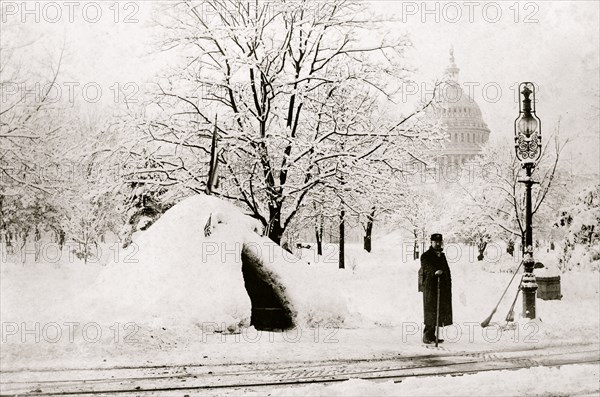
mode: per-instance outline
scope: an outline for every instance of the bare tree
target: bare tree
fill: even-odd
[[[507,145],[490,146],[486,148],[477,168],[476,179],[467,184],[459,184],[468,198],[468,209],[463,208],[469,218],[475,219],[479,222],[484,221],[494,226],[499,233],[509,236],[520,237],[523,243],[525,228],[525,190],[523,184],[519,182],[521,165],[511,147]],[[559,204],[564,190],[557,188],[562,184],[557,184],[557,178],[560,178],[559,162],[560,156],[564,148],[568,143],[568,139],[560,140],[560,124],[557,124],[556,129],[543,146],[541,159],[536,166],[534,174],[537,183],[532,191],[532,214],[543,227],[543,219],[551,219]]]
[[[5,244],[12,246],[13,242],[24,248],[28,238],[34,236],[40,241],[42,231],[46,229],[56,234],[59,218],[54,200],[55,195],[67,186],[62,175],[64,168],[59,155],[64,144],[62,133],[69,122],[65,104],[57,97],[56,88],[63,64],[64,46],[58,50],[56,55],[41,59],[34,59],[37,38],[26,34],[25,30],[9,23],[3,24],[0,40],[0,90],[2,94],[0,111],[0,230]]]
[[[390,102],[407,75],[403,53],[410,43],[406,37],[374,39],[379,24],[367,17],[362,3],[340,0],[331,2],[285,1],[278,3],[219,1],[198,3],[183,1],[170,6],[160,18],[166,35],[162,49],[175,51],[181,61],[178,68],[159,84],[158,108],[151,111],[157,116],[138,125],[169,154],[162,171],[196,193],[204,191],[208,173],[211,132],[216,128],[222,148],[218,156],[221,179],[220,188],[215,194],[242,203],[254,217],[261,221],[271,239],[280,243],[283,233],[301,209],[314,189],[333,182],[340,170],[339,160],[343,158],[350,164],[379,157],[399,137],[414,138],[417,134],[400,123],[387,129],[373,128],[373,117],[382,110],[381,103]],[[219,123],[216,127],[212,121],[218,113]],[[346,142],[342,151],[340,141]]]

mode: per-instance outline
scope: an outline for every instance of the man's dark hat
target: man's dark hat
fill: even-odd
[[[442,242],[443,240],[442,234],[436,233],[435,233],[431,235],[431,241],[437,241]]]

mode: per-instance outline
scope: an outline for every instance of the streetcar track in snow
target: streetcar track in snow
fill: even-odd
[[[253,388],[287,386],[297,386],[311,384],[320,384],[342,382],[353,378],[334,378],[332,379],[294,380],[275,382],[262,382],[212,385],[180,386],[145,388],[138,387],[130,389],[90,390],[65,391],[51,392],[42,392],[30,391],[22,393],[10,394],[0,394],[0,397],[18,396],[26,394],[28,396],[59,396],[82,395],[104,395],[134,393],[139,396],[143,393],[146,394],[150,393],[200,390],[230,389]],[[523,365],[508,365],[489,368],[478,368],[472,369],[439,371],[435,373],[402,374],[394,375],[362,377],[359,379],[376,381],[377,380],[392,380],[397,379],[395,383],[401,382],[403,378],[434,376],[461,375],[495,371],[527,369],[531,367]],[[551,364],[541,365],[547,367],[558,367],[569,365],[596,363],[600,362],[597,358],[590,360],[568,360]],[[588,394],[586,390],[583,394]]]
[[[275,372],[270,368],[255,368],[242,371],[220,372],[209,371],[203,372],[187,372],[188,366],[174,366],[168,368],[179,371],[169,374],[165,374],[154,376],[126,377],[112,378],[90,378],[58,380],[12,381],[0,381],[1,385],[37,383],[41,384],[85,382],[113,382],[135,380],[158,379],[176,379],[223,376],[232,376],[255,375],[259,373],[265,373],[270,376],[287,375],[295,370],[299,372],[314,372],[305,369],[327,367],[339,363],[330,361],[323,361],[309,366],[297,361],[297,365],[289,367],[279,367]],[[512,358],[499,356],[497,353],[504,354],[509,353],[530,352],[534,353],[539,351],[545,356],[583,353],[588,352],[594,352],[599,350],[572,351],[553,353],[546,352],[547,348],[567,347],[563,345],[557,345],[552,347],[540,348],[517,349],[498,351],[489,351],[433,355],[413,356],[407,356],[395,358],[375,359],[342,360],[348,364],[365,364],[388,361],[392,362],[405,361],[425,361],[431,359],[441,359],[453,357],[464,357],[481,358],[470,362],[524,360],[523,357]],[[391,371],[399,368],[388,366],[380,369],[374,369],[369,372]],[[214,366],[203,366],[206,370],[232,366],[229,364]],[[130,370],[143,370],[147,367],[131,367]],[[342,370],[336,370],[337,375],[347,373]],[[328,375],[318,374],[312,377],[324,376]],[[579,346],[583,347],[587,345],[572,345],[572,347]],[[440,364],[444,366],[445,362]]]
[[[154,376],[108,378],[86,378],[67,380],[43,380],[34,382],[41,383],[93,382],[104,381],[118,381],[152,379],[174,379],[221,376],[234,376],[251,375],[259,373],[277,374],[284,375],[295,369],[301,369],[318,368],[336,365],[343,363],[347,365],[358,364],[366,364],[380,362],[391,362],[436,359],[441,359],[455,357],[465,357],[482,358],[477,362],[489,360],[493,361],[502,359],[495,354],[500,353],[504,354],[511,353],[545,351],[558,348],[596,346],[592,344],[556,344],[542,347],[523,348],[519,347],[512,349],[500,350],[491,350],[471,352],[456,352],[435,354],[367,359],[350,359],[301,362],[303,361],[292,362],[297,365],[285,367],[277,366],[275,371],[269,367],[273,363],[256,363],[261,368],[253,368],[241,371],[215,372],[218,368],[253,364],[242,363],[217,365],[209,365],[192,366],[188,365],[155,367],[150,368],[146,366],[134,367],[99,368],[99,371],[116,371],[157,369],[177,371],[173,373]],[[0,381],[1,385],[33,383],[31,381]],[[188,369],[204,368],[205,372],[187,372]],[[81,372],[80,368],[72,370],[50,371],[51,372]],[[18,372],[0,371],[0,374],[16,374]],[[18,373],[22,374],[30,371],[19,371]],[[89,372],[90,368],[82,371]]]
[[[73,372],[133,370],[166,370],[176,368],[204,368],[248,366],[257,365],[266,367],[273,366],[280,369],[295,368],[295,365],[300,364],[306,367],[317,366],[321,366],[324,364],[337,364],[346,363],[353,364],[363,362],[369,362],[407,360],[426,358],[450,357],[467,355],[477,356],[500,352],[513,352],[530,351],[561,348],[591,346],[597,346],[597,344],[591,343],[557,343],[540,346],[536,346],[524,348],[520,346],[503,350],[459,351],[449,351],[442,347],[438,348],[431,346],[425,346],[428,350],[441,351],[445,353],[406,356],[400,355],[385,357],[346,359],[312,360],[300,361],[296,360],[263,362],[249,361],[245,362],[205,364],[196,363],[153,365],[98,367],[78,368],[74,367],[52,368],[26,368],[6,369],[0,370],[0,374],[30,373],[49,372]],[[248,372],[252,372],[255,370],[244,370],[237,372],[231,372],[231,374]],[[289,367],[285,367],[281,365],[292,365]]]
[[[269,374],[269,369],[263,368],[251,371],[227,373],[199,374],[188,373],[179,375],[79,380],[47,381],[30,381],[17,390],[2,390],[3,395],[64,395],[134,393],[185,390],[205,390],[227,388],[279,386],[312,383],[337,382],[350,379],[349,377],[358,377],[362,379],[375,380],[396,379],[417,376],[429,376],[461,374],[507,369],[529,368],[533,366],[557,366],[584,363],[600,363],[600,353],[599,349],[548,353],[549,346],[545,348],[523,349],[519,351],[528,353],[511,358],[510,354],[518,353],[519,350],[496,351],[494,355],[466,353],[452,355],[467,358],[478,358],[459,362],[446,361],[437,363],[427,363],[429,359],[452,358],[445,354],[434,356],[418,356],[413,360],[424,362],[418,365],[398,367],[380,367],[350,371],[329,369],[315,375],[308,375],[311,371],[300,365],[289,371]],[[242,377],[246,375],[265,375],[285,375],[282,379],[272,381],[268,380],[207,385],[172,386],[143,388],[139,386],[134,389],[135,381],[158,381],[179,380],[210,376],[210,379],[232,377]],[[130,389],[128,384],[122,389],[64,391],[66,390],[45,391],[40,394],[35,393],[41,386],[59,382],[63,387],[91,386],[108,385],[117,382],[133,382]],[[578,359],[548,360],[552,356],[570,356],[580,354],[593,356],[593,358]],[[455,367],[472,366],[468,369],[448,369],[444,371],[426,372],[431,368]],[[330,366],[331,362],[321,362],[320,367]],[[296,371],[300,376],[304,370],[304,376],[289,377]],[[370,362],[360,361],[354,364],[367,365]],[[17,383],[7,381],[3,386]],[[563,345],[559,348],[575,347]],[[395,361],[409,361],[401,358]],[[395,371],[400,373],[384,375]],[[498,357],[504,354],[509,357]]]

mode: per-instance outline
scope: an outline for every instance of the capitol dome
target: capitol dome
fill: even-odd
[[[440,161],[444,164],[455,164],[459,165],[474,158],[480,154],[483,146],[488,142],[490,131],[482,117],[481,110],[477,104],[463,89],[459,83],[458,75],[460,70],[455,63],[454,54],[451,48],[450,53],[450,66],[445,70],[449,80],[440,86],[434,110],[435,117],[439,120],[446,130],[449,137],[449,141],[439,155]]]

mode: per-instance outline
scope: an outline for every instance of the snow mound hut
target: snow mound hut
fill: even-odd
[[[122,260],[105,273],[96,285],[103,295],[119,296],[111,310],[112,319],[159,324],[174,322],[180,324],[197,324],[216,323],[228,333],[250,325],[283,329],[294,326],[341,325],[349,313],[339,294],[320,277],[319,269],[297,258],[257,232],[262,229],[257,221],[245,215],[234,205],[212,196],[196,195],[182,201],[167,211],[147,230],[134,237],[134,246],[138,251],[133,260]],[[266,320],[272,311],[278,312],[278,320],[270,326]]]

